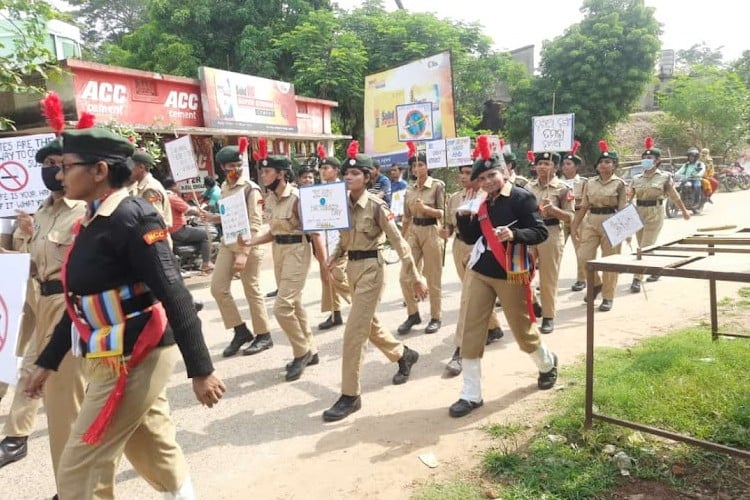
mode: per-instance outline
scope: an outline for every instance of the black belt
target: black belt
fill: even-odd
[[[273,240],[278,244],[295,244],[302,243],[303,239],[303,235],[296,234],[298,235],[276,235]]]
[[[663,200],[659,199],[660,200],[640,200],[636,199],[636,205],[639,206],[643,206],[647,207],[651,206],[655,206],[659,205],[660,207],[663,203]]]
[[[590,207],[589,210],[592,214],[613,214],[617,212],[617,209],[613,207]]]
[[[455,233],[455,237],[456,239],[468,244],[465,240],[463,236],[459,233]]]
[[[51,280],[44,282],[40,282],[40,294],[43,296],[48,296],[60,294],[64,293],[63,285],[61,280]]]
[[[558,226],[560,225],[560,221],[561,220],[552,218],[553,219],[544,219],[543,221],[546,226]]]
[[[355,250],[348,251],[348,256],[349,260],[361,260],[373,258],[378,258],[378,250],[363,250],[361,251]]]
[[[413,218],[412,221],[415,225],[421,226],[425,226],[436,225],[437,223],[437,218]]]

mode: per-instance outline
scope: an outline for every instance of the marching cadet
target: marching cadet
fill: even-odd
[[[456,214],[459,208],[465,207],[469,204],[479,202],[484,199],[485,194],[478,186],[477,182],[471,180],[472,165],[461,165],[459,169],[459,181],[462,189],[450,196],[447,203],[446,224],[441,231],[441,237],[446,239],[453,235],[455,236],[452,249],[454,264],[461,283],[465,281],[466,269],[473,246],[465,242],[462,235],[457,231]],[[446,373],[451,376],[455,376],[461,373],[462,369],[460,348],[463,340],[463,325],[460,313],[456,327],[455,342],[456,348],[450,361],[446,366]],[[502,338],[504,334],[498,320],[497,315],[494,311],[489,317],[487,340],[487,344],[491,343]],[[462,299],[460,304],[465,305]],[[463,298],[463,290],[460,298]]]
[[[252,355],[274,347],[270,333],[269,320],[260,286],[260,269],[264,253],[261,247],[246,248],[237,243],[227,244],[223,237],[215,263],[211,284],[211,293],[216,301],[225,327],[234,331],[232,340],[222,353],[223,358],[235,355],[244,344],[251,344],[243,350],[243,355]],[[242,155],[247,153],[247,138],[242,137],[239,146],[226,146],[217,153],[216,162],[225,174],[226,178],[221,188],[221,199],[242,192],[245,199],[248,219],[251,233],[256,235],[261,229],[264,202],[260,186],[243,175]],[[241,317],[231,290],[232,277],[235,273],[239,273],[245,297],[248,304],[255,338]],[[208,222],[221,223],[221,215],[204,212],[201,217]],[[265,159],[266,139],[259,139],[259,149]]]
[[[151,171],[155,164],[153,157],[145,151],[136,151],[132,156],[133,165],[131,178],[130,195],[143,198],[152,203],[163,218],[168,228],[172,226],[172,218],[171,209],[166,191],[162,184],[152,175]]]
[[[627,206],[626,183],[614,173],[618,163],[617,151],[609,151],[606,141],[599,141],[601,152],[596,164],[599,175],[589,179],[584,188],[582,199],[581,209],[576,213],[571,230],[572,237],[579,240],[579,265],[584,266],[587,261],[596,258],[596,251],[600,246],[603,257],[620,253],[621,244],[612,247],[602,223]],[[586,284],[594,287],[594,298],[601,292],[603,297],[599,310],[603,312],[611,311],[618,277],[617,272],[604,272],[602,278],[595,272],[595,282]]]
[[[341,312],[342,299],[350,303],[350,289],[346,273],[347,260],[346,255],[342,255],[328,271],[321,274],[322,293],[321,312],[330,314],[326,320],[318,325],[318,330],[326,330],[343,324]],[[322,184],[340,181],[338,176],[341,164],[337,158],[326,155],[323,147],[319,146],[318,150],[320,179]],[[338,243],[339,231],[326,231],[324,234],[327,252],[331,253]],[[323,274],[327,275],[326,279]]]
[[[685,220],[689,220],[691,216],[676,190],[671,175],[659,169],[660,163],[661,150],[653,146],[653,139],[648,136],[645,140],[645,149],[642,155],[642,164],[645,171],[633,178],[631,201],[635,199],[636,209],[644,226],[636,234],[638,246],[642,248],[655,244],[663,225],[665,214],[663,206],[665,198],[669,197],[675,205],[680,209]],[[634,274],[630,289],[633,294],[641,291],[641,282],[644,274]],[[653,282],[659,279],[658,275],[651,275],[646,281]]]
[[[484,351],[488,320],[493,311],[496,298],[500,298],[506,318],[520,349],[529,354],[539,370],[537,385],[540,390],[549,390],[556,384],[558,359],[541,340],[535,321],[531,299],[530,283],[533,272],[533,260],[529,252],[529,246],[538,245],[546,239],[548,232],[540,214],[534,196],[528,191],[514,185],[505,178],[508,174],[498,156],[491,154],[486,136],[479,136],[477,143],[478,156],[473,166],[471,178],[478,179],[487,196],[480,204],[477,213],[464,209],[459,210],[456,218],[458,230],[473,248],[463,286],[461,314],[464,326],[464,335],[461,349],[463,357],[463,385],[459,398],[448,410],[452,417],[463,417],[482,405],[481,384],[481,361]]]
[[[568,186],[557,177],[556,173],[560,160],[560,155],[556,152],[541,152],[535,154],[535,164],[537,177],[527,184],[526,188],[535,195],[545,225],[548,231],[548,237],[544,242],[534,247],[538,260],[542,316],[541,333],[548,334],[554,330],[554,319],[556,312],[557,286],[564,245],[564,240],[561,225],[570,223],[574,217],[573,204],[573,196]]]
[[[572,190],[574,197],[574,210],[576,214],[581,209],[583,190],[588,179],[579,175],[579,171],[583,164],[582,158],[576,154],[580,146],[580,142],[576,140],[573,144],[571,151],[562,157],[562,165],[563,181]],[[586,287],[585,276],[585,270],[577,256],[577,271],[576,280],[571,287],[571,291],[581,291]],[[564,240],[566,244],[571,234],[571,224],[563,224]],[[579,241],[573,238],[573,244],[576,257],[579,253]]]
[[[510,149],[510,144],[506,148],[503,139],[500,142],[500,149],[503,153],[502,154],[508,176],[508,181],[512,184],[518,187],[526,187],[529,182],[528,178],[518,175],[517,174],[517,156]],[[531,166],[533,166],[532,162]]]
[[[361,393],[360,376],[368,339],[392,362],[397,362],[399,367],[391,382],[397,386],[408,381],[412,367],[418,360],[419,354],[394,338],[379,322],[376,316],[376,309],[381,299],[384,286],[384,264],[380,252],[387,237],[402,259],[402,276],[407,276],[412,295],[422,298],[426,295],[426,288],[419,278],[407,244],[400,234],[385,201],[378,196],[368,192],[367,187],[373,180],[372,158],[358,152],[358,141],[351,141],[343,168],[345,179],[349,190],[348,205],[350,213],[351,229],[341,231],[341,237],[337,246],[328,259],[328,269],[334,269],[339,259],[345,254],[349,257],[346,269],[352,292],[352,305],[344,333],[342,363],[342,396],[322,416],[324,421],[338,421],[361,409]]]
[[[60,499],[113,498],[116,468],[123,453],[152,487],[175,498],[195,498],[185,458],[175,439],[176,431],[170,416],[166,393],[167,382],[175,367],[179,346],[198,401],[210,407],[218,403],[226,387],[216,375],[205,342],[199,319],[167,242],[168,229],[154,207],[143,199],[129,196],[126,186],[131,176],[133,146],[128,140],[102,127],[62,132],[63,158],[61,175],[68,198],[85,201],[89,206],[60,271],[66,311],[57,324],[51,339],[38,358],[25,390],[29,397],[40,397],[70,352],[86,359],[87,387],[79,414],[72,426],[56,472]]]
[[[262,234],[253,235],[249,240],[238,239],[243,246],[254,246],[271,242],[273,256],[275,277],[278,289],[274,305],[274,314],[280,326],[287,336],[293,351],[293,359],[286,367],[286,381],[293,381],[299,379],[308,365],[315,365],[319,363],[318,353],[301,298],[310,265],[312,251],[307,235],[303,234],[301,223],[301,209],[298,189],[291,185],[291,162],[286,156],[273,155],[260,159],[260,177],[268,192],[265,205],[269,218],[269,230]],[[315,248],[315,255],[324,270],[327,256],[319,234],[314,233],[309,236]]]
[[[439,233],[445,205],[445,183],[430,176],[426,162],[426,155],[422,153],[417,154],[416,146],[409,141],[408,164],[416,181],[407,188],[404,201],[403,232],[409,245],[415,263],[425,276],[429,290],[429,295],[431,318],[425,330],[427,334],[435,333],[441,328],[442,260],[444,242]],[[403,335],[409,332],[413,326],[421,323],[421,319],[408,274],[402,269],[400,283],[408,315],[407,320],[398,327],[398,333]]]

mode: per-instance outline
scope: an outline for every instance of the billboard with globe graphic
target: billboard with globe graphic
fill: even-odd
[[[365,77],[364,116],[365,153],[380,161],[382,166],[406,162],[407,141],[427,141],[455,137],[453,82],[450,51],[446,51],[379,73]]]

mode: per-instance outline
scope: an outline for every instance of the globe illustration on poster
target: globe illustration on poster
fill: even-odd
[[[429,140],[433,139],[432,107],[430,102],[423,102],[396,106],[399,138],[399,141],[412,141]]]
[[[427,117],[419,110],[411,110],[406,117],[404,127],[409,134],[414,137],[420,137],[425,134]]]

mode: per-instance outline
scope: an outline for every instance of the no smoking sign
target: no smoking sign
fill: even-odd
[[[0,188],[12,192],[20,191],[26,187],[29,181],[29,174],[27,169],[20,163],[13,161],[8,161],[0,164]]]

